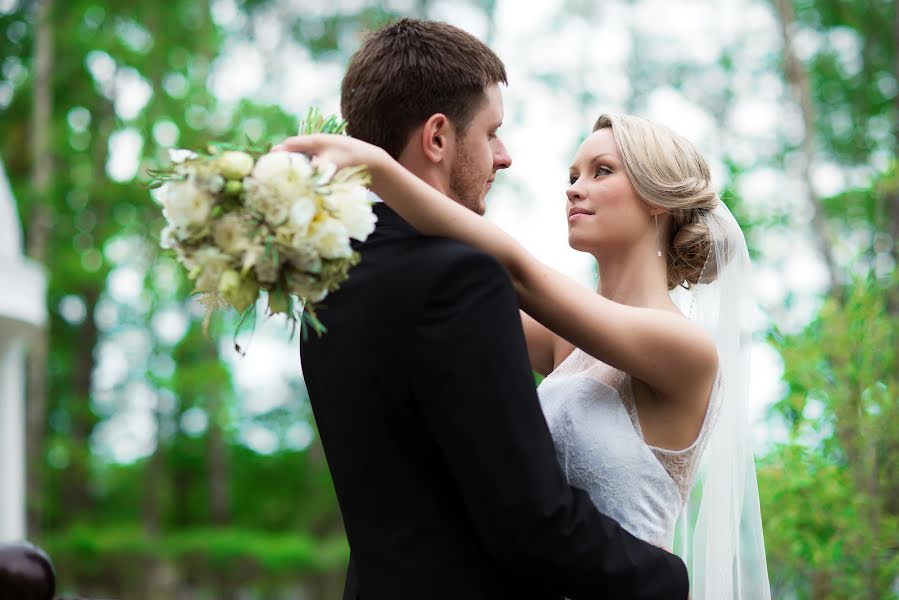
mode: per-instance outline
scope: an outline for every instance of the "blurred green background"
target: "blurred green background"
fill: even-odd
[[[591,286],[595,276],[589,259],[566,248],[561,210],[568,160],[600,112],[621,110],[655,118],[693,139],[710,158],[717,183],[743,226],[756,264],[759,309],[753,377],[753,415],[760,491],[773,598],[899,598],[899,299],[896,263],[899,234],[899,180],[895,169],[899,133],[899,0],[633,0],[629,1],[551,0],[527,6],[511,0],[398,1],[172,0],[168,2],[73,0],[0,0],[0,154],[13,189],[28,256],[47,267],[49,323],[28,354],[28,536],[52,553],[64,592],[111,598],[340,598],[348,551],[331,482],[306,399],[297,347],[277,320],[257,324],[243,359],[233,349],[234,318],[217,319],[207,340],[187,282],[172,258],[158,251],[161,212],[141,183],[147,169],[166,163],[166,147],[201,148],[209,141],[278,140],[293,133],[308,105],[336,113],[341,72],[365,30],[396,16],[438,17],[468,29],[495,47],[510,71],[503,136],[516,163],[498,178],[487,215],[517,235],[538,256]]]

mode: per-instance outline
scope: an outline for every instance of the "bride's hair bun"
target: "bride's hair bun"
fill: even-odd
[[[694,285],[702,281],[707,282],[715,277],[714,256],[709,260],[713,248],[711,234],[708,224],[702,218],[702,213],[700,209],[691,209],[686,221],[679,226],[673,233],[668,252],[668,286],[670,290],[678,285]]]

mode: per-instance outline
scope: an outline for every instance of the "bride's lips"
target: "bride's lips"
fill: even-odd
[[[568,217],[569,221],[575,220],[581,216],[591,215],[595,214],[591,212],[579,207],[572,207],[568,212]]]

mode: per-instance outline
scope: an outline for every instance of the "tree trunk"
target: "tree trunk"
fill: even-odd
[[[886,230],[892,237],[890,251],[895,263],[899,263],[899,192],[895,186],[891,186],[891,192],[886,196],[889,207],[887,212],[891,222]],[[894,77],[899,83],[899,0],[894,0],[894,34],[893,38],[894,46]],[[899,94],[895,94],[894,99],[894,157],[899,155]],[[891,313],[895,315],[899,310],[899,293],[895,293],[890,300]]]
[[[66,500],[66,518],[71,523],[77,521],[80,516],[90,514],[93,502],[89,492],[90,470],[90,450],[89,439],[97,420],[90,407],[91,385],[94,366],[94,349],[97,343],[98,331],[93,315],[99,298],[99,291],[86,289],[83,295],[86,307],[86,317],[81,327],[79,342],[83,349],[77,353],[73,376],[73,395],[75,405],[68,407],[71,420],[70,438],[72,442],[71,465],[64,475],[64,493]]]
[[[214,392],[208,400],[209,418],[209,432],[208,436],[209,452],[209,483],[211,518],[214,525],[222,526],[229,524],[231,508],[229,484],[228,451],[224,433],[225,409],[223,400],[218,392]]]
[[[210,512],[213,525],[221,527],[225,526],[230,522],[231,514],[228,450],[224,430],[226,412],[221,390],[215,390],[207,399],[207,408],[209,412],[209,422],[208,439]],[[234,579],[225,571],[219,571],[215,577],[216,596],[222,600],[236,600],[238,594]],[[212,353],[217,354],[213,346]]]
[[[879,589],[878,575],[880,570],[880,516],[883,509],[882,494],[879,483],[880,458],[877,449],[864,427],[862,396],[869,382],[859,382],[848,394],[850,403],[838,413],[836,432],[859,494],[863,497],[866,514],[864,522],[859,524],[865,531],[852,532],[855,541],[847,541],[864,563],[865,597],[872,600],[881,597],[883,590]],[[829,272],[832,299],[841,302],[841,286],[837,275],[838,269],[833,256],[831,240],[819,198],[814,188],[811,171],[814,161],[815,118],[812,93],[808,73],[793,51],[792,29],[794,18],[791,0],[774,0],[781,28],[785,74],[795,93],[801,110],[804,124],[804,134],[802,142],[802,173],[812,211],[812,226],[816,244]],[[896,242],[899,238],[899,196],[891,191],[886,199],[889,204],[888,217],[891,221],[885,229],[893,235],[892,254],[896,257]],[[894,46],[899,51],[899,14],[894,19]],[[894,67],[899,81],[899,52],[897,52]],[[899,121],[895,126],[896,144],[899,148]],[[895,5],[899,10],[899,0],[894,0]],[[899,112],[899,96],[895,105]]]
[[[836,295],[839,290],[838,270],[832,250],[832,242],[823,213],[820,196],[816,192],[812,176],[815,154],[814,142],[815,136],[815,116],[811,89],[808,74],[793,50],[793,34],[792,29],[794,18],[791,0],[774,0],[780,26],[783,45],[784,70],[787,80],[792,86],[803,117],[804,131],[802,142],[802,161],[801,174],[806,189],[808,202],[812,209],[812,224],[813,240],[827,268],[831,290]]]
[[[48,196],[51,190],[53,170],[50,138],[52,113],[53,32],[51,18],[53,7],[53,0],[41,0],[37,4],[34,64],[34,86],[32,100],[32,120],[30,125],[32,142],[31,203],[27,241],[27,253],[30,258],[42,264],[46,264],[50,221]],[[47,385],[49,323],[34,339],[30,350],[27,372],[26,439],[27,469],[26,479],[27,499],[27,526],[29,538],[37,538],[41,535],[42,507],[42,483]]]

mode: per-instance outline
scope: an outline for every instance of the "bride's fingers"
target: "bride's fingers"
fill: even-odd
[[[284,151],[291,152],[298,152],[311,153],[312,149],[310,147],[311,143],[310,136],[293,136],[286,139],[271,148],[272,152]]]
[[[309,154],[318,153],[327,147],[327,137],[319,134],[307,135],[293,136],[286,138],[278,144],[272,147],[271,151],[277,151],[300,152]]]

